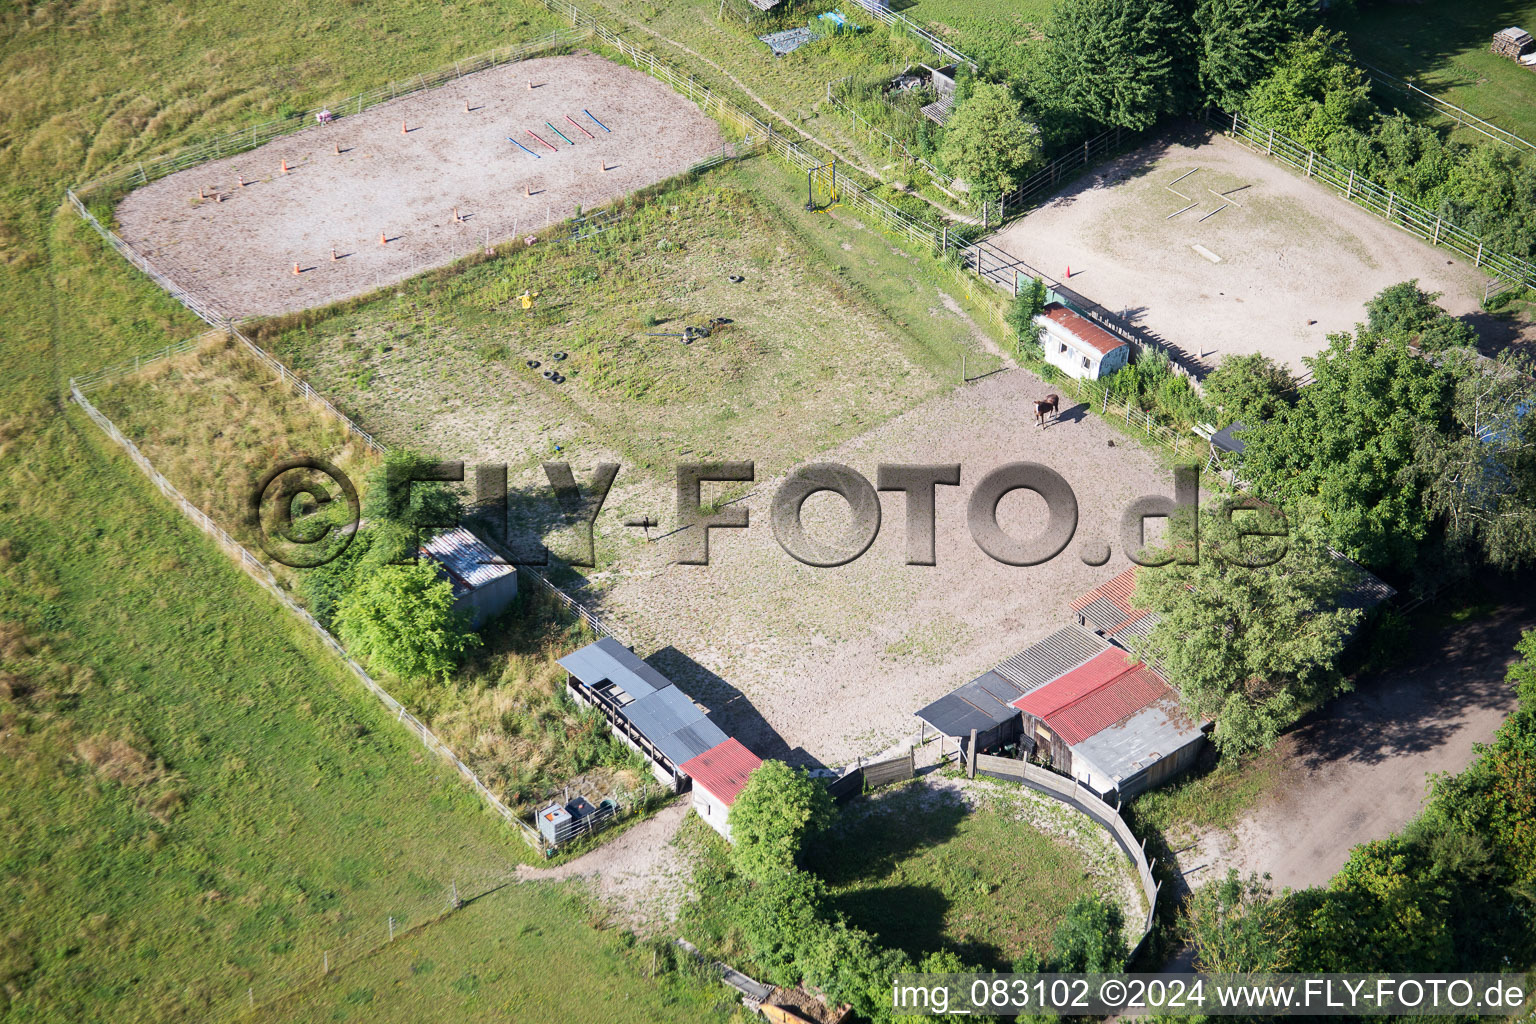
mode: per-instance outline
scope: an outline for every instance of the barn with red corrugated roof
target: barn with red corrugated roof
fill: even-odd
[[[731,807],[747,783],[750,776],[761,764],[761,760],[732,736],[705,752],[682,763],[678,768],[692,780],[693,808],[703,820],[728,840],[730,836],[729,815]]]
[[[1024,694],[1011,704],[1022,716],[1021,744],[1055,768],[1102,794],[1114,793],[1124,800],[1190,767],[1205,740],[1207,724],[1191,718],[1181,705],[1176,693],[1158,672],[1116,648],[1108,648],[1085,663],[1045,685]]]

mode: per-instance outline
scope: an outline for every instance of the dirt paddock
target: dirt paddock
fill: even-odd
[[[572,215],[577,206],[593,208],[680,172],[721,150],[724,141],[715,124],[686,99],[643,73],[590,54],[534,59],[477,73],[445,86],[412,94],[275,140],[261,148],[171,175],[130,193],[115,211],[122,236],[179,284],[233,317],[273,315],[333,303],[452,261],[486,243],[527,235]],[[538,157],[507,141],[514,137]],[[548,129],[551,122],[571,143]]]
[[[877,754],[919,729],[914,711],[1073,620],[1067,603],[1130,565],[1120,548],[1120,517],[1133,500],[1146,494],[1172,494],[1172,479],[1153,454],[1074,403],[1063,404],[1060,420],[1041,430],[1033,421],[1031,402],[1051,390],[1029,371],[1009,369],[935,398],[815,458],[849,465],[873,482],[879,463],[960,463],[961,485],[936,488],[936,563],[933,567],[906,565],[906,510],[902,494],[881,493],[882,522],[873,545],[857,560],[837,568],[815,568],[796,562],[775,540],[769,509],[780,479],[762,479],[738,506],[749,510],[749,528],[712,531],[708,566],[672,564],[679,552],[672,538],[626,556],[605,574],[614,581],[598,608],[623,626],[650,662],[713,712],[724,728],[761,756],[834,765]],[[979,549],[966,524],[967,502],[981,477],[1004,463],[1021,460],[1041,462],[1064,476],[1077,495],[1079,523],[1074,540],[1058,557],[1040,566],[1014,567],[995,561]],[[998,505],[999,524],[1013,537],[1030,538],[1043,531],[1045,503],[1033,493],[1017,490]],[[834,545],[849,525],[846,501],[819,493],[803,505],[807,532]],[[1082,555],[1097,542],[1110,542],[1114,555],[1107,565],[1086,565]],[[706,485],[705,500],[722,485]]]
[[[1070,286],[1204,364],[1214,366],[1223,355],[1262,352],[1299,370],[1301,358],[1325,348],[1327,333],[1349,330],[1365,319],[1364,303],[1386,286],[1415,277],[1428,290],[1442,292],[1441,305],[1485,329],[1478,306],[1488,277],[1469,264],[1380,220],[1320,185],[1222,136],[1201,130],[1170,134],[1099,169],[992,237],[999,247],[1058,277],[1071,267]]]

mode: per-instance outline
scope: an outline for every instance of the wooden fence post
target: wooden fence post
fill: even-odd
[[[969,753],[967,759],[967,777],[973,779],[975,775],[976,765],[977,730],[973,728],[970,734],[970,738]]]

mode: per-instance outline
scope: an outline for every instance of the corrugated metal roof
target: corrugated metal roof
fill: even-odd
[[[1018,686],[1020,695],[1031,691],[1078,667],[1109,648],[1109,644],[1100,637],[1074,625],[1060,629],[999,664],[994,671]]]
[[[558,660],[558,664],[584,683],[595,687],[609,681],[633,698],[638,699],[674,684],[614,638],[605,637]]]
[[[761,760],[736,739],[732,737],[679,765],[680,770],[728,806],[732,804],[745,786],[752,772],[762,764]]]
[[[1079,744],[1107,728],[1135,714],[1152,703],[1171,694],[1169,687],[1155,671],[1139,663],[1050,715],[1045,724],[1070,745]]]
[[[1018,712],[1009,704],[1024,692],[1018,685],[994,671],[989,671],[916,712],[917,716],[946,736],[967,737],[972,729],[985,732],[1014,718]]]
[[[513,566],[507,563],[464,527],[458,527],[435,535],[422,546],[422,552],[435,560],[446,570],[453,585],[456,598],[514,572]]]
[[[1338,552],[1330,550],[1331,554],[1345,565],[1347,574],[1351,581],[1350,586],[1337,598],[1341,608],[1368,610],[1396,595],[1397,591],[1392,587],[1359,565]]]
[[[1171,691],[1133,714],[1102,729],[1073,747],[1073,758],[1081,757],[1118,784],[1201,738],[1202,725],[1188,716]]]
[[[1090,625],[1108,637],[1119,639],[1131,636],[1145,636],[1160,619],[1156,613],[1132,607],[1131,599],[1135,586],[1135,568],[1131,567],[1072,601],[1070,607]]]
[[[1042,316],[1058,325],[1071,337],[1103,355],[1124,347],[1127,343],[1086,318],[1059,303],[1051,303],[1045,306]]]
[[[635,701],[624,709],[625,717],[676,766],[722,743],[727,737],[688,697],[675,687],[667,687]]]
[[[1040,719],[1046,719],[1137,665],[1121,649],[1109,648],[1084,664],[1049,684],[1026,694],[1013,702],[1013,706]]]

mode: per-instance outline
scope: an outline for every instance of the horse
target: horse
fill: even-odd
[[[1034,404],[1036,425],[1042,427],[1046,426],[1046,414],[1049,413],[1054,421],[1058,414],[1059,406],[1059,394],[1048,394],[1044,400],[1036,400]]]

